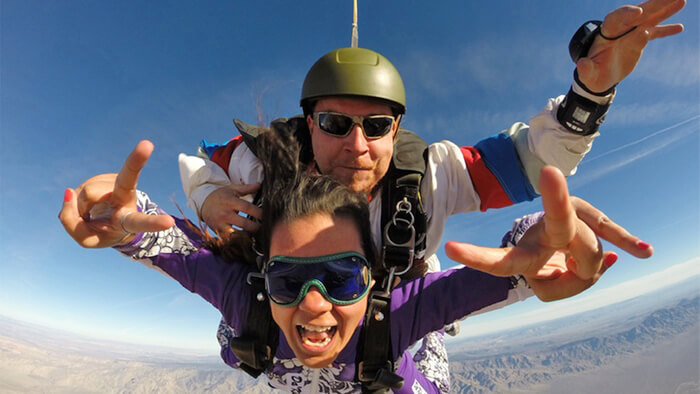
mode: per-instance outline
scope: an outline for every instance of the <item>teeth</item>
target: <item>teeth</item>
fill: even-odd
[[[318,332],[330,331],[332,328],[332,326],[321,326],[305,325],[301,325],[301,327],[305,330],[309,331]]]
[[[307,346],[321,348],[326,346],[331,342],[337,326],[327,326],[305,325],[299,325],[297,326],[302,342]]]

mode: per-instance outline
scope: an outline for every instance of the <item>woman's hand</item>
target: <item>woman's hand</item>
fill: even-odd
[[[543,168],[540,179],[540,189],[545,213],[541,220],[529,228],[514,248],[484,248],[462,243],[448,242],[445,247],[447,256],[453,260],[475,269],[497,276],[511,276],[521,274],[525,277],[537,296],[544,301],[557,300],[578,294],[594,284],[600,277],[617,259],[617,255],[611,252],[604,252],[598,237],[605,239],[636,257],[647,258],[653,254],[653,248],[627,232],[624,228],[611,221],[602,212],[583,200],[569,196],[566,181],[558,169],[550,166]]]
[[[137,233],[161,231],[174,226],[174,219],[168,215],[148,215],[138,212],[136,205],[136,188],[139,175],[154,148],[152,142],[144,140],[139,143],[127,158],[119,174],[102,174],[89,179],[76,189],[66,189],[63,206],[58,216],[67,233],[80,245],[86,248],[103,248],[131,242]]]

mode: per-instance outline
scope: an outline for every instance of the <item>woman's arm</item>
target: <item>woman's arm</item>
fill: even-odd
[[[237,313],[247,308],[247,297],[245,281],[249,268],[243,264],[229,263],[201,248],[201,239],[193,227],[183,220],[174,218],[166,214],[143,193],[137,191],[136,186],[139,175],[153,149],[153,144],[142,140],[127,158],[119,174],[105,174],[91,178],[74,191],[67,188],[59,218],[67,232],[80,245],[87,248],[101,248],[113,246],[122,253],[149,267],[157,268],[179,282],[189,291],[197,293],[221,311],[229,322],[235,326],[238,320]]]

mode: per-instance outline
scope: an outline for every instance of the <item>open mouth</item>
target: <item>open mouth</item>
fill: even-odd
[[[337,326],[325,326],[303,325],[297,325],[296,328],[300,335],[301,341],[304,345],[310,348],[319,350],[329,344],[337,330]]]

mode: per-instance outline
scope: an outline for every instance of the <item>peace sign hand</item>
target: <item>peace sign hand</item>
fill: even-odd
[[[548,166],[543,169],[540,178],[540,188],[545,214],[541,220],[529,228],[515,247],[505,248],[484,248],[462,243],[448,242],[445,247],[447,256],[455,261],[495,276],[510,276],[522,274],[537,296],[545,302],[569,297],[579,293],[592,286],[617,259],[617,255],[611,252],[604,252],[598,237],[605,239],[636,257],[647,258],[654,254],[651,246],[641,241],[610,220],[600,211],[583,200],[569,196],[565,179],[558,169]]]
[[[144,140],[139,143],[127,158],[119,174],[102,174],[89,179],[75,190],[67,189],[59,218],[67,233],[80,245],[86,248],[103,248],[127,243],[131,241],[137,233],[161,231],[174,226],[174,219],[168,215],[148,215],[137,211],[136,202],[136,189],[138,178],[154,148],[152,142]]]

